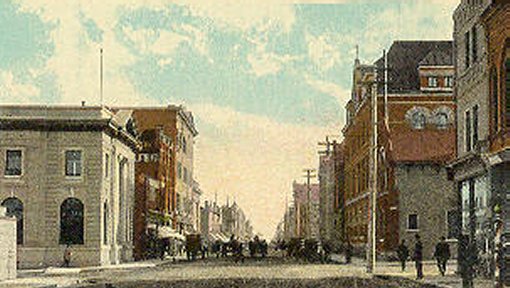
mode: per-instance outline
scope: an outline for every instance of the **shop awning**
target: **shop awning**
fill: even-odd
[[[160,226],[158,227],[154,224],[148,224],[147,228],[156,230],[157,228],[158,238],[162,239],[167,238],[171,238],[180,240],[185,241],[186,237],[184,235],[180,234],[169,226]]]

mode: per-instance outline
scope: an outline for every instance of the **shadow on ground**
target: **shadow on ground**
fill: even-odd
[[[164,281],[139,281],[126,283],[120,282],[112,284],[109,283],[84,285],[76,287],[97,288],[158,288],[162,287],[185,288],[222,288],[226,287],[269,288],[328,288],[333,287],[344,288],[392,288],[396,287],[411,288],[438,288],[434,285],[418,283],[410,280],[395,277],[377,276],[371,279],[353,278],[349,277],[343,278],[319,279],[218,279],[196,280]]]

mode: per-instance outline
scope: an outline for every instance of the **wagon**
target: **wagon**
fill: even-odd
[[[188,234],[190,235],[186,235],[186,247],[187,259],[190,260],[195,260],[198,253],[201,252],[202,246],[201,239],[201,235],[199,234]]]

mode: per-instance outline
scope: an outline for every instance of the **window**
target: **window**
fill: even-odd
[[[103,209],[103,241],[104,245],[107,245],[108,243],[108,226],[109,214],[108,203],[106,202],[104,202]]]
[[[415,112],[412,116],[412,125],[414,129],[424,129],[425,127],[426,122],[426,118],[424,114],[421,112]]]
[[[465,114],[465,146],[466,152],[472,151],[471,150],[472,146],[471,145],[471,122],[470,111],[466,111]]]
[[[437,77],[428,77],[427,79],[428,83],[428,87],[438,87],[438,81]]]
[[[105,156],[105,178],[107,178],[109,174],[109,154],[106,153]]]
[[[472,126],[473,132],[473,145],[476,146],[478,142],[478,109],[479,111],[478,105],[475,105],[473,108],[473,128]]]
[[[185,136],[182,136],[182,144],[183,152],[186,153],[187,147],[187,142]]]
[[[5,175],[8,176],[21,176],[22,172],[22,151],[20,150],[7,150],[6,153],[6,158]]]
[[[491,72],[492,92],[492,97],[493,115],[494,127],[494,131],[498,131],[499,121],[499,111],[498,84],[498,79],[496,69],[492,69],[494,70]]]
[[[453,87],[453,77],[451,76],[446,76],[445,79],[445,87],[449,88]]]
[[[470,35],[469,31],[465,33],[465,50],[464,48],[465,56],[465,65],[466,69],[468,69],[470,65]]]
[[[182,179],[182,164],[179,162],[178,161],[177,170],[178,179]]]
[[[81,151],[77,150],[70,150],[65,152],[65,170],[66,176],[81,176],[82,163],[81,162]]]
[[[16,228],[17,236],[16,243],[19,244],[23,244],[23,204],[20,199],[13,197],[11,197],[4,200],[1,205],[2,206],[6,207],[6,216],[11,217],[15,217],[17,223]]]
[[[476,26],[473,26],[471,32],[471,40],[472,38],[471,45],[472,61],[474,64],[477,60],[478,55],[477,46],[477,31]]]
[[[84,244],[84,206],[81,201],[76,198],[68,198],[63,201],[60,207],[60,244]]]
[[[418,215],[416,214],[412,214],[408,215],[408,230],[418,230]]]
[[[508,48],[507,51],[507,57],[505,65],[505,76],[506,83],[505,81],[506,87],[506,93],[505,97],[506,105],[506,126],[510,127],[510,48]]]
[[[186,183],[188,183],[188,171],[186,167],[184,167],[183,181]]]
[[[446,113],[442,112],[441,112],[436,115],[437,126],[439,129],[443,129],[447,128],[448,124],[448,116]]]

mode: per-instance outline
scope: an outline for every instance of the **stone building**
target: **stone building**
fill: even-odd
[[[376,219],[377,246],[380,253],[392,253],[400,240],[405,239],[413,243],[414,235],[421,234],[424,245],[424,257],[431,258],[434,246],[441,236],[452,236],[453,223],[449,220],[454,219],[456,202],[454,184],[447,179],[445,163],[455,156],[455,106],[452,94],[454,68],[451,55],[452,49],[452,41],[395,41],[387,53],[388,78],[385,82],[384,58],[379,59],[374,65],[362,65],[357,59],[355,64],[353,90],[352,98],[347,105],[348,119],[344,132],[345,156],[345,217],[346,233],[352,242],[362,249],[367,241],[368,198],[371,192],[370,179],[372,177],[370,140],[373,134],[373,125],[371,101],[373,95],[377,95],[378,115],[377,162],[377,202]],[[423,203],[432,203],[429,199],[434,199],[432,210]],[[377,75],[377,86],[372,85],[374,76]]]
[[[71,266],[93,266],[114,264],[132,259],[133,239],[134,173],[135,154],[138,144],[130,111],[112,111],[103,107],[24,106],[0,106],[0,201],[7,209],[7,214],[17,216],[17,238],[19,267],[61,266],[65,247],[69,244],[73,252]]]
[[[5,207],[0,206],[0,259],[2,259],[0,266],[0,282],[9,279],[15,279],[17,274],[17,268],[16,245],[16,229],[17,221],[15,217],[10,217],[6,215],[7,211]]]
[[[458,107],[457,118],[457,159],[450,166],[453,178],[457,184],[459,200],[459,217],[462,224],[460,240],[475,239],[478,248],[473,252],[478,254],[480,270],[488,276],[495,276],[495,259],[499,244],[503,247],[509,247],[510,219],[510,206],[508,200],[510,181],[510,104],[509,82],[510,68],[510,5],[508,1],[488,0],[469,1],[463,0],[454,12],[454,30],[456,73],[457,83],[455,93]],[[500,249],[502,255],[509,254],[508,249]],[[510,279],[509,275],[501,275],[506,277],[506,284],[509,285]],[[506,256],[506,264],[507,268],[510,259]]]
[[[296,227],[297,221],[296,216],[295,209],[293,206],[289,206],[285,212],[284,216],[283,239],[287,242],[291,239],[297,237],[297,231]]]
[[[221,207],[222,218],[221,227],[221,232],[229,237],[233,235],[238,239],[247,240],[251,238],[253,232],[250,225],[248,220],[243,210],[240,208],[234,200],[234,204],[229,204],[227,200],[227,204]]]
[[[305,238],[310,238],[319,239],[320,236],[319,231],[319,184],[314,183],[309,185],[305,184],[301,184],[294,181],[293,184],[293,205],[295,214],[294,218],[296,221],[295,228],[296,226],[296,237]]]
[[[200,202],[201,196],[203,193],[198,182],[194,180],[193,181],[193,187],[191,201],[191,205],[192,207],[188,210],[191,210],[191,217],[190,221],[192,224],[192,231],[195,233],[200,233],[201,228],[200,223]]]
[[[158,178],[165,183],[162,189],[163,199],[165,202],[165,208],[172,220],[172,228],[176,230],[180,233],[189,233],[193,232],[193,224],[187,215],[191,214],[192,205],[185,205],[192,202],[193,188],[193,168],[194,138],[198,135],[191,112],[186,111],[184,107],[170,105],[166,107],[152,107],[134,108],[133,116],[136,121],[137,129],[142,133],[148,130],[160,129],[171,141],[172,145],[171,154],[169,157],[169,165],[164,166],[160,166],[159,174],[164,175],[164,179]]]
[[[343,206],[342,202],[343,198],[343,164],[342,145],[335,141],[327,143],[327,150],[320,156],[319,163],[319,187],[320,191],[319,204],[319,227],[320,239],[336,247],[339,247],[344,238],[343,217]]]
[[[201,207],[200,218],[201,236],[202,234],[203,239],[207,239],[211,243],[217,240],[223,241],[228,240],[228,237],[221,234],[222,221],[222,217],[221,208],[216,202],[205,201],[203,207]]]

